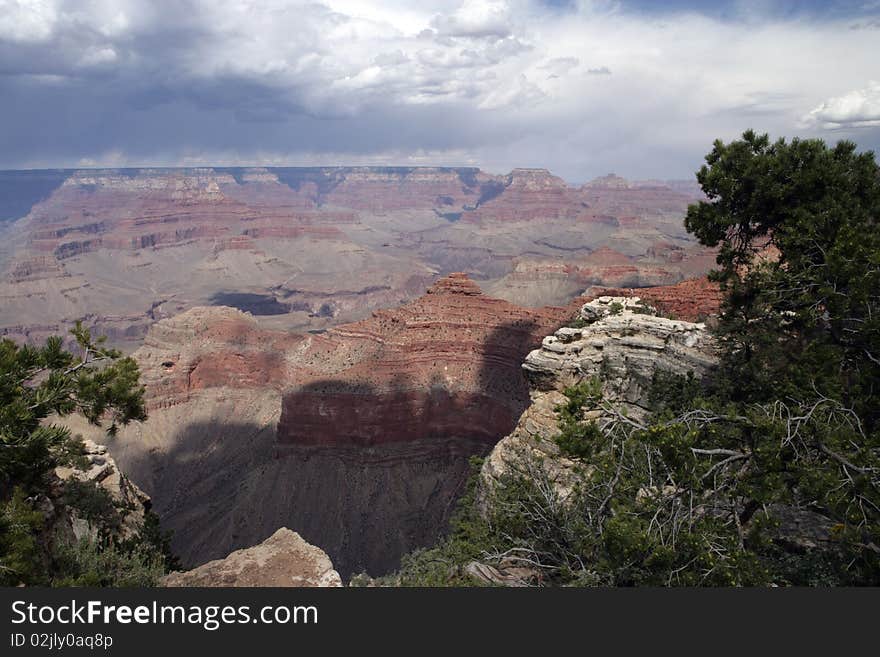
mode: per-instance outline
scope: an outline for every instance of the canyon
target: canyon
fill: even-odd
[[[637,183],[611,175],[576,187],[541,169],[516,169],[505,175],[492,175],[475,168],[386,167],[112,169],[0,172],[0,335],[37,343],[80,320],[128,352],[138,348],[153,323],[197,306],[233,306],[254,313],[262,327],[308,332],[363,319],[376,309],[394,307],[418,297],[436,279],[454,271],[465,271],[490,295],[529,307],[565,304],[591,285],[638,287],[673,284],[706,273],[715,255],[695,244],[684,231],[681,220],[688,203],[699,197],[693,187],[656,182]]]
[[[261,328],[253,315],[227,307],[202,307],[156,322],[135,354],[147,389],[148,421],[123,428],[118,437],[105,439],[123,468],[151,497],[164,526],[174,532],[172,546],[187,567],[226,557],[232,551],[256,545],[282,527],[292,527],[305,541],[326,551],[343,580],[359,572],[383,574],[396,568],[403,553],[432,544],[443,531],[471,472],[470,457],[487,455],[502,437],[511,433],[532,401],[522,365],[525,355],[577,314],[585,299],[579,298],[564,306],[526,308],[484,295],[476,283],[460,272],[437,280],[422,297],[396,308],[374,312],[370,318],[311,335]],[[647,288],[644,296],[676,297],[676,290]],[[93,436],[96,428],[70,420],[74,432]],[[712,312],[711,303],[693,309],[693,313]]]
[[[378,576],[396,569],[403,554],[434,543],[443,532],[472,471],[471,457],[485,456],[520,424],[534,401],[521,364],[528,353],[573,319],[587,300],[604,295],[639,295],[671,318],[699,319],[718,310],[719,292],[702,277],[714,261],[714,253],[696,244],[681,227],[686,206],[699,196],[692,187],[653,182],[635,183],[610,175],[576,187],[541,169],[518,169],[500,176],[468,168],[331,167],[327,168],[98,170],[0,173],[0,189],[15,189],[0,206],[0,334],[21,341],[37,342],[80,321],[135,358],[140,368],[150,419],[125,427],[113,438],[73,417],[66,421],[76,433],[108,445],[123,472],[149,496],[164,528],[173,531],[172,548],[192,574],[168,582],[256,581],[251,564],[275,554],[317,549],[303,564],[318,564],[309,581],[321,581],[330,564],[344,582],[359,571]],[[282,557],[277,575],[288,578],[290,558]]]
[[[284,526],[294,529],[308,542],[325,550],[343,578],[361,570],[379,574],[395,568],[402,553],[432,543],[444,528],[470,473],[469,457],[487,453],[498,439],[512,429],[529,399],[520,366],[523,356],[576,311],[577,305],[529,309],[483,295],[477,284],[458,272],[435,282],[422,297],[397,308],[378,311],[365,320],[306,335],[260,327],[253,315],[227,307],[202,307],[156,322],[135,354],[147,392],[148,422],[126,426],[117,437],[105,439],[123,468],[151,497],[164,526],[174,532],[173,546],[187,567],[226,556],[230,551],[254,545]],[[96,429],[73,422],[72,429],[90,436]]]

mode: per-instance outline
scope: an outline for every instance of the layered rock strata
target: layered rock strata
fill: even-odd
[[[595,380],[601,384],[603,399],[618,410],[636,418],[646,413],[649,391],[655,372],[702,377],[717,363],[715,342],[703,324],[674,320],[654,315],[654,310],[638,297],[620,297],[602,296],[583,305],[579,315],[583,326],[578,328],[564,327],[544,338],[541,347],[529,353],[522,366],[530,387],[531,404],[521,417],[514,430],[497,444],[485,461],[482,471],[483,482],[489,486],[507,473],[539,462],[565,495],[572,488],[574,464],[561,455],[554,439],[558,432],[558,416],[555,408],[566,401],[563,392],[569,387]],[[591,411],[591,419],[601,419],[602,411]]]
[[[315,334],[300,335],[262,329],[252,315],[228,308],[197,308],[156,323],[135,356],[142,369],[150,418],[145,424],[126,426],[112,446],[128,472],[151,494],[164,526],[174,531],[173,546],[188,566],[227,556],[231,550],[255,544],[282,526],[295,527],[307,541],[326,550],[343,577],[364,570],[376,575],[394,569],[403,553],[434,542],[445,526],[470,472],[469,457],[486,453],[499,438],[509,432],[528,403],[528,392],[520,365],[525,354],[580,306],[527,309],[483,295],[478,285],[461,273],[437,281],[421,298],[398,308],[374,313],[370,319]]]
[[[506,175],[491,175],[474,168],[398,167],[326,167],[273,169],[165,169],[63,171],[27,193],[29,177],[0,171],[0,187],[23,194],[7,211],[23,213],[0,224],[0,334],[37,343],[53,332],[65,332],[78,318],[117,345],[135,349],[155,321],[201,305],[230,305],[255,313],[265,327],[316,331],[368,317],[374,309],[396,306],[419,296],[427,283],[450,271],[466,270],[483,282],[485,290],[519,305],[565,304],[588,285],[642,286],[667,284],[704,273],[712,265],[710,253],[690,240],[680,222],[692,195],[656,184],[620,182],[573,187],[544,169],[517,169]]]
[[[621,288],[591,287],[585,293],[586,297],[601,296],[623,296],[628,297],[637,296],[663,316],[694,322],[709,320],[718,315],[721,306],[722,294],[718,284],[711,282],[705,277],[682,281],[673,285],[643,288]]]

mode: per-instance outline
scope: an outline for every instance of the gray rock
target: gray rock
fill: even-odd
[[[513,432],[499,442],[485,460],[482,471],[483,495],[505,473],[531,467],[540,467],[553,484],[562,499],[569,495],[577,480],[590,471],[561,456],[553,438],[558,434],[556,406],[567,401],[562,393],[566,388],[593,379],[601,381],[604,400],[636,417],[645,416],[650,386],[655,372],[662,371],[674,374],[703,376],[717,361],[715,342],[703,324],[672,320],[656,316],[636,297],[601,297],[584,305],[579,315],[590,324],[580,329],[564,328],[542,340],[542,346],[526,356],[523,368],[531,387],[532,404],[523,414]],[[587,419],[602,420],[603,410],[589,410]]]
[[[83,455],[89,464],[85,470],[69,467],[56,467],[54,473],[60,485],[69,480],[93,482],[105,490],[112,498],[117,508],[121,510],[122,523],[118,530],[120,539],[124,540],[139,534],[143,527],[145,514],[151,503],[150,497],[122,473],[105,446],[97,444],[90,440],[83,440]],[[89,522],[78,517],[77,512],[73,509],[65,509],[63,515],[66,519],[67,528],[57,527],[60,532],[78,540],[89,537],[97,537],[100,528]]]

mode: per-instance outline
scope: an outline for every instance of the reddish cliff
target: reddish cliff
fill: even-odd
[[[488,181],[481,188],[481,193],[475,205],[466,209],[463,219],[469,222],[493,221],[527,221],[537,219],[573,219],[584,213],[585,207],[580,201],[576,190],[570,187],[560,178],[554,176],[544,169],[514,169],[509,175]]]
[[[437,280],[425,295],[398,308],[376,312],[371,318],[317,334],[300,335],[261,328],[253,316],[228,308],[198,308],[156,323],[135,356],[142,367],[150,408],[149,421],[125,427],[112,446],[122,467],[152,498],[165,526],[174,531],[174,547],[189,566],[225,556],[232,550],[256,544],[282,526],[295,526],[306,540],[325,549],[344,577],[364,569],[376,575],[396,568],[400,555],[436,541],[464,488],[470,470],[469,456],[487,453],[498,439],[511,431],[529,400],[521,366],[526,353],[577,312],[581,299],[566,307],[529,310],[485,295],[467,276],[456,274]],[[693,297],[691,285],[634,291],[646,298],[676,301],[684,293]]]
[[[59,260],[103,249],[133,250],[181,243],[191,240],[211,240],[245,234],[248,228],[255,234],[270,227],[289,237],[312,234],[318,237],[333,237],[339,233],[315,226],[355,220],[351,213],[325,213],[316,221],[316,213],[304,211],[303,206],[314,207],[306,202],[298,203],[279,206],[267,205],[276,197],[266,189],[272,185],[262,184],[261,190],[267,195],[261,204],[249,205],[228,192],[239,187],[231,176],[208,169],[199,172],[147,170],[133,176],[83,172],[73,175],[49,198],[33,208],[28,219],[30,247],[36,252],[51,253]],[[274,187],[285,188],[276,182]]]
[[[188,401],[196,392],[210,388],[274,389],[284,394],[277,436],[279,447],[294,445],[361,446],[410,441],[433,437],[455,437],[479,440],[490,444],[512,426],[528,399],[520,368],[521,359],[547,334],[573,314],[576,305],[529,310],[485,295],[465,274],[453,274],[436,282],[423,297],[397,309],[378,311],[369,319],[310,336],[261,329],[252,316],[230,308],[198,308],[155,324],[136,356],[143,370],[150,408],[166,408]]]
[[[584,297],[593,298],[600,296],[637,296],[656,308],[662,314],[688,321],[701,321],[718,314],[722,299],[722,293],[717,284],[710,282],[707,278],[686,280],[674,285],[642,288],[621,288],[593,287],[587,290]]]
[[[576,188],[543,169],[516,169],[505,175],[491,175],[474,168],[400,167],[319,167],[315,168],[94,170],[74,172],[26,215],[4,230],[0,255],[0,332],[25,340],[38,340],[54,325],[63,332],[77,320],[84,320],[97,332],[108,334],[119,347],[135,349],[151,322],[197,306],[230,305],[275,319],[263,321],[268,327],[315,331],[362,319],[375,309],[401,304],[421,294],[425,282],[448,271],[468,271],[483,281],[484,289],[520,305],[564,304],[588,284],[635,286],[665,284],[703,274],[711,265],[711,253],[695,247],[683,230],[681,219],[691,197],[668,186],[635,184],[615,178]],[[616,254],[614,262],[602,260],[606,253]]]
[[[556,307],[531,310],[482,295],[478,285],[459,272],[436,282],[426,295],[400,308],[377,312],[368,320],[330,330],[321,342],[315,341],[300,359],[310,368],[324,370],[328,375],[301,380],[285,394],[278,429],[278,445],[370,445],[449,436],[492,442],[515,422],[528,398],[520,370],[521,359],[541,337],[572,314],[573,309]]]
[[[529,400],[520,365],[526,353],[573,314],[577,306],[529,310],[483,295],[477,285],[461,273],[437,280],[423,296],[398,308],[376,312],[371,318],[317,334],[300,335],[261,328],[254,317],[231,308],[196,308],[156,323],[135,356],[142,368],[150,410],[148,423],[126,427],[116,444],[123,466],[151,495],[164,524],[174,531],[174,546],[189,566],[223,556],[233,549],[252,545],[282,526],[296,526],[306,539],[328,551],[343,575],[365,568],[377,574],[395,567],[401,554],[433,541],[445,525],[470,471],[469,456],[486,453],[514,424]]]

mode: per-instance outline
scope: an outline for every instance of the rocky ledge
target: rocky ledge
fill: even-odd
[[[151,499],[123,473],[104,445],[100,445],[87,439],[83,443],[83,467],[57,467],[54,471],[54,482],[51,495],[40,499],[41,509],[50,520],[56,540],[66,541],[97,540],[99,536],[109,531],[116,539],[125,540],[137,536],[144,527],[145,513],[151,506]],[[83,513],[66,501],[64,492],[69,483],[76,481],[95,485],[107,493],[118,511],[118,525],[112,523],[112,519],[83,517]]]
[[[482,472],[483,482],[488,485],[507,472],[538,463],[552,476],[561,491],[569,490],[573,481],[569,476],[574,464],[561,456],[553,438],[558,434],[556,406],[567,401],[562,392],[567,388],[594,379],[601,383],[604,401],[636,418],[645,414],[650,386],[656,372],[702,377],[717,361],[715,343],[704,324],[661,318],[638,297],[603,296],[586,303],[581,309],[576,327],[564,327],[544,339],[541,347],[528,354],[522,367],[530,386],[531,405],[522,415],[514,430],[497,444],[485,461]],[[592,411],[595,420],[602,416],[601,411]],[[530,455],[538,458],[523,458]]]
[[[212,561],[186,572],[174,572],[163,578],[162,585],[168,587],[342,587],[342,582],[330,559],[324,551],[308,543],[297,533],[282,527],[262,543],[253,547],[234,551],[224,559]]]
[[[638,297],[601,296],[583,306],[579,314],[581,326],[560,328],[552,335],[545,337],[540,348],[529,353],[522,368],[533,387],[546,390],[564,388],[590,378],[600,378],[605,398],[637,407],[645,407],[647,390],[656,371],[660,370],[678,375],[701,374],[715,363],[713,343],[704,324],[669,319],[654,315],[655,311]]]

